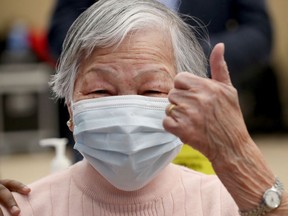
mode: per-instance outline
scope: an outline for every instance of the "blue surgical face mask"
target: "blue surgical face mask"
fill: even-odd
[[[74,134],[76,141],[75,147],[103,177],[118,189],[128,191],[133,191],[142,188],[148,183],[171,162],[181,149],[182,143],[177,137],[165,131],[162,125],[163,118],[165,117],[165,108],[169,103],[167,98],[158,98],[133,95],[127,96],[113,96],[102,98],[83,100],[72,105],[73,112]]]

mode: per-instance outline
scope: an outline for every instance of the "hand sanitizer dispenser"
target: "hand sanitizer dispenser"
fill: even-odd
[[[67,158],[65,154],[66,146],[68,139],[64,138],[47,138],[49,139],[44,139],[40,140],[40,145],[43,146],[54,146],[55,148],[56,154],[51,163],[51,171],[52,173],[65,169],[71,165],[71,161]]]

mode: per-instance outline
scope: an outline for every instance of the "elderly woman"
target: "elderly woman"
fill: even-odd
[[[74,135],[76,141],[75,148],[84,155],[84,160],[64,171],[44,178],[30,185],[31,191],[28,196],[14,194],[23,215],[142,215],[190,215],[214,215],[288,215],[288,197],[281,184],[266,164],[261,153],[247,132],[238,103],[237,93],[231,83],[223,55],[225,45],[219,44],[214,47],[210,60],[212,79],[205,78],[206,66],[204,56],[191,29],[175,14],[156,1],[152,0],[100,0],[83,13],[73,24],[66,37],[57,72],[50,83],[57,97],[65,97],[71,119],[66,123]],[[200,151],[210,160],[217,175],[205,175],[170,163],[181,148],[182,143],[186,143]]]

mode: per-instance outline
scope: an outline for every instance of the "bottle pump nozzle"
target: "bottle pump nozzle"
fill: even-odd
[[[71,161],[67,158],[65,154],[66,144],[68,143],[68,139],[64,138],[47,138],[49,139],[44,139],[40,140],[40,145],[43,146],[51,146],[55,147],[56,154],[51,163],[51,172],[56,172],[65,169],[71,165]]]

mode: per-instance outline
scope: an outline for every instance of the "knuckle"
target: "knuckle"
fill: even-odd
[[[0,184],[0,195],[4,192],[8,190],[3,184]]]
[[[23,185],[23,184],[15,180],[7,179],[2,180],[0,183],[0,187],[1,185],[4,186],[6,188],[10,189],[10,191],[13,187],[14,189],[17,188],[15,189],[22,187]]]
[[[1,203],[5,204],[7,206],[11,206],[15,205],[15,202],[13,197],[11,193],[5,186],[1,185],[0,186],[0,199]]]
[[[2,179],[1,181],[0,179],[0,184],[4,185],[6,188],[8,184],[9,185],[11,181],[12,181],[14,180],[6,179]]]

